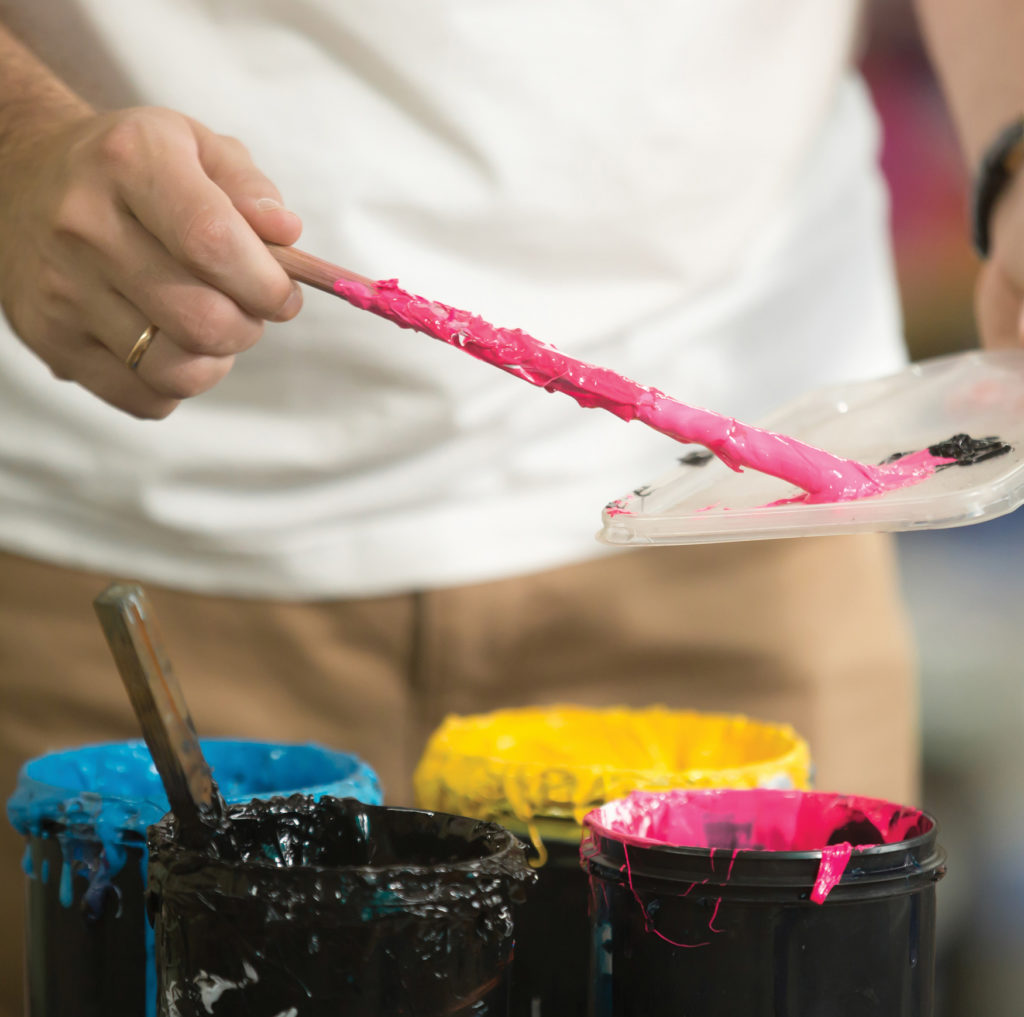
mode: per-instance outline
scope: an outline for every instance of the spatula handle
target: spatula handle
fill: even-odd
[[[359,282],[374,292],[376,286],[373,280],[335,265],[299,249],[272,244],[266,244],[271,253],[292,279],[332,294],[337,294],[333,284],[339,279]]]
[[[136,584],[114,583],[94,599],[94,608],[113,656],[174,813],[185,832],[202,833],[221,821],[221,799],[215,788],[210,768],[202,754],[194,725],[161,638],[153,609],[145,592]]]

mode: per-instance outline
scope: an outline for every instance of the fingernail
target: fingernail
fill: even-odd
[[[273,198],[267,197],[256,199],[255,204],[256,209],[262,212],[282,209],[283,205]]]
[[[301,308],[303,300],[302,292],[298,284],[293,283],[292,292],[275,316],[274,320],[280,322],[288,321],[296,315]]]

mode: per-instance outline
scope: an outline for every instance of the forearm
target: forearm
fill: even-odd
[[[1021,55],[1024,51],[1024,2],[1020,0],[914,0],[933,61],[943,84],[969,167],[976,167],[983,151],[1001,128],[1024,112],[1024,74],[1021,69]]]

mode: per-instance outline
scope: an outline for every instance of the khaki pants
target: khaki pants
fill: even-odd
[[[545,702],[643,705],[655,703],[706,710],[743,712],[763,719],[790,722],[809,739],[820,789],[865,793],[912,804],[917,800],[918,752],[915,693],[908,639],[888,538],[869,536],[647,549],[518,579],[423,593],[337,602],[289,603],[205,597],[148,586],[167,646],[201,734],[320,742],[357,753],[378,769],[390,803],[408,803],[411,773],[427,736],[445,714]],[[0,554],[0,798],[12,792],[20,763],[45,751],[93,741],[137,737],[139,732],[90,602],[112,577],[62,569]],[[0,821],[0,1017],[21,1014],[22,840]]]

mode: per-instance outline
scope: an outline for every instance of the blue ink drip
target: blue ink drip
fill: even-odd
[[[72,889],[71,868],[70,864],[66,862],[61,866],[61,875],[59,889],[59,900],[63,907],[70,907],[73,899]]]
[[[46,885],[49,881],[49,861],[46,859],[42,860],[40,876],[41,880]]]
[[[157,984],[155,960],[155,931],[151,922],[147,920],[144,924],[144,929],[146,956],[146,1017],[156,1017],[157,1011]],[[145,871],[146,858],[142,855],[141,862],[143,869],[143,881],[145,882],[146,869]]]
[[[31,846],[27,843],[22,857],[21,866],[24,873],[31,878],[34,874],[33,862]]]

